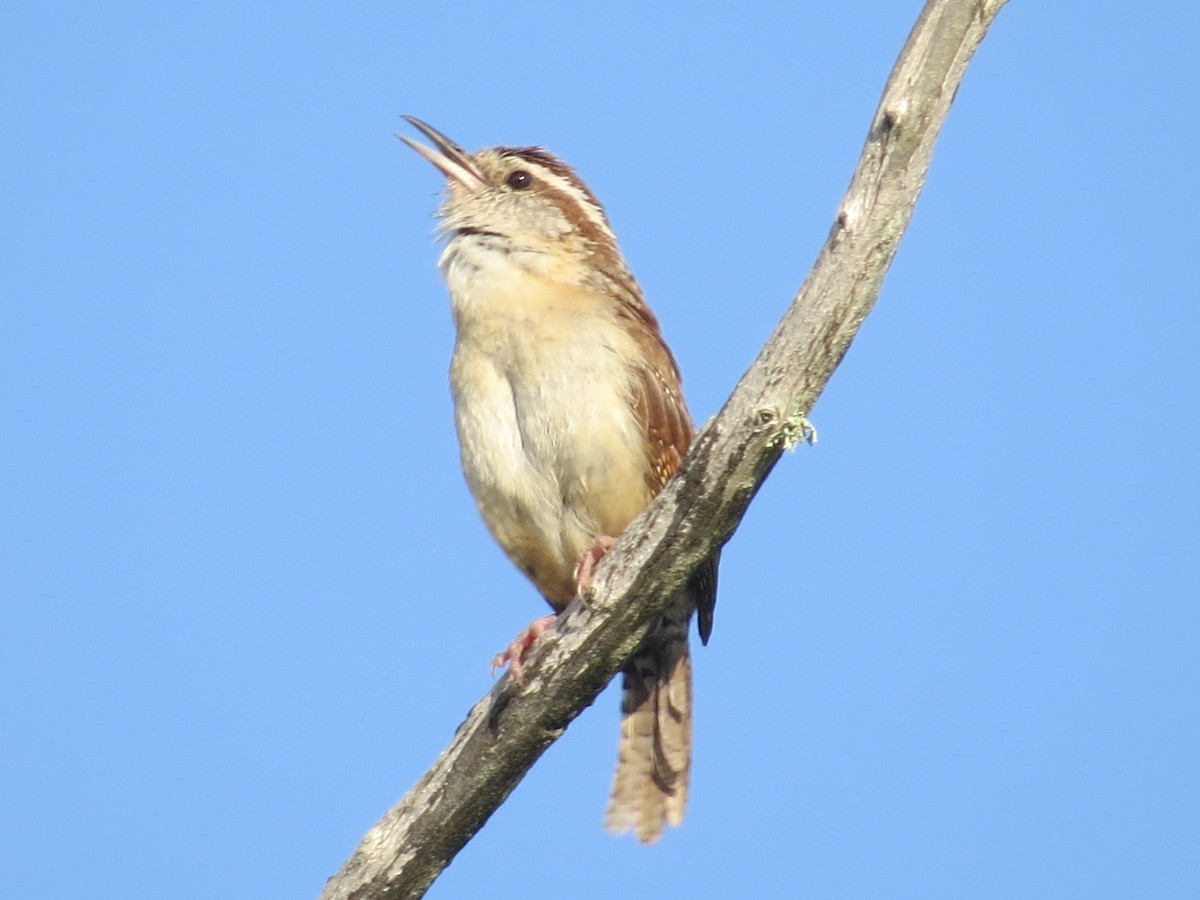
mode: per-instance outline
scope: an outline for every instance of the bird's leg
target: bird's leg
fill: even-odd
[[[535,620],[519,633],[515,639],[500,653],[493,658],[490,665],[492,672],[507,665],[513,678],[519,682],[523,673],[523,662],[535,642],[539,638],[554,625],[557,615],[549,615]],[[593,546],[582,555],[574,570],[574,578],[580,595],[590,587],[595,567],[608,551],[615,545],[616,539],[606,535],[598,535]]]
[[[596,537],[594,545],[584,553],[574,568],[574,577],[579,595],[590,588],[595,567],[604,556],[616,544],[616,539],[606,535],[600,535]]]
[[[525,627],[509,645],[492,659],[490,666],[492,673],[507,664],[512,678],[517,681],[521,680],[523,672],[523,661],[536,640],[552,627],[556,621],[557,615],[548,615],[535,620]]]
[[[493,658],[490,665],[492,672],[507,665],[513,678],[518,681],[522,678],[524,660],[535,642],[539,638],[554,625],[558,615],[549,615],[535,620],[519,633],[515,639],[500,653]],[[595,567],[608,551],[615,545],[616,539],[606,535],[598,535],[593,546],[582,555],[574,570],[574,578],[580,595],[590,587]]]

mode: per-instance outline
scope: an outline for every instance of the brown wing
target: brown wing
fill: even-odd
[[[639,369],[634,400],[651,458],[647,478],[649,491],[655,496],[677,471],[694,437],[695,430],[682,395],[680,375],[675,360],[663,341],[656,321],[647,308],[627,310],[632,319],[635,315],[639,321],[631,323],[630,331],[642,346],[642,358],[647,363]],[[703,643],[707,643],[712,630],[717,581],[718,551],[698,568],[689,581],[688,590],[698,612],[698,629]]]
[[[652,494],[658,494],[678,469],[694,435],[694,428],[682,397],[678,375],[668,351],[656,340],[662,354],[646,353],[649,364],[639,370],[635,401],[651,458],[647,478],[649,488]]]

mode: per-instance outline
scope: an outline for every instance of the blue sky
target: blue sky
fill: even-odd
[[[407,112],[471,146],[542,143],[573,163],[600,196],[679,360],[697,420],[715,413],[799,286],[829,228],[879,94],[920,3],[722,5],[238,4],[17,4],[0,13],[3,141],[0,291],[0,841],[6,849],[6,892],[14,897],[253,898],[313,897],[373,822],[421,775],[489,684],[487,660],[543,607],[481,527],[459,472],[445,379],[452,333],[432,232],[438,175],[393,137]],[[616,747],[617,695],[611,690],[573,724],[435,886],[430,897],[1024,897],[1200,896],[1200,462],[1196,65],[1200,15],[1194,3],[1014,3],[1005,10],[971,66],[936,152],[928,184],[877,306],[813,414],[822,441],[783,458],[725,552],[714,639],[696,658],[697,727],[693,798],[686,823],[652,849],[606,835],[600,823]]]

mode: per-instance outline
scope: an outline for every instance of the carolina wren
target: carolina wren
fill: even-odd
[[[457,335],[450,372],[462,466],[480,513],[494,538],[558,613],[589,583],[592,565],[674,474],[693,437],[694,428],[682,396],[678,368],[622,255],[601,204],[572,168],[541,147],[497,147],[470,154],[423,121],[405,116],[434,146],[400,138],[447,177],[447,193],[438,213],[445,246],[438,263],[448,287]],[[667,611],[623,672],[622,720],[618,762],[604,824],[615,833],[632,829],[643,843],[657,840],[666,824],[679,825],[685,810],[691,758],[691,672],[686,629],[695,609],[702,641],[708,642],[715,603],[717,555],[694,573],[686,593]],[[499,657],[519,677],[522,654],[553,618],[536,621]]]

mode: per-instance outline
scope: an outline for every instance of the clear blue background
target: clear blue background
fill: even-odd
[[[0,300],[0,829],[6,897],[312,898],[373,822],[422,774],[490,683],[486,661],[543,606],[490,541],[460,478],[445,378],[452,333],[432,232],[438,174],[391,136],[409,112],[468,145],[542,143],[574,163],[600,196],[678,356],[697,419],[715,413],[799,286],[829,228],[887,74],[920,6],[919,2],[745,5],[14,3],[0,13],[2,166]],[[877,306],[813,414],[822,440],[783,459],[725,552],[715,637],[697,656],[697,755],[688,821],[652,849],[604,834],[600,822],[616,745],[617,696],[610,690],[570,728],[433,888],[431,897],[1200,897],[1200,534],[1197,105],[1200,6],[1179,3],[1011,3],[976,56],[938,146],[928,184]]]

